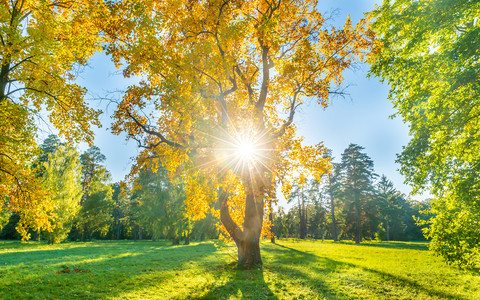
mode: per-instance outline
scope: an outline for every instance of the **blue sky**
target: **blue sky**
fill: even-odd
[[[412,190],[403,183],[404,179],[397,170],[400,166],[395,163],[396,156],[409,141],[408,128],[399,118],[393,119],[389,118],[395,111],[387,98],[388,92],[388,86],[379,82],[378,78],[367,78],[368,65],[358,65],[355,71],[350,70],[345,73],[345,84],[349,85],[347,91],[348,95],[344,98],[334,98],[328,108],[323,109],[318,105],[311,104],[304,107],[295,117],[295,122],[301,134],[305,136],[306,143],[313,144],[323,141],[325,146],[333,150],[334,156],[338,162],[344,149],[351,143],[355,143],[365,147],[365,151],[374,161],[376,174],[384,174],[393,182],[397,189],[407,194]],[[114,181],[121,181],[129,171],[133,157],[138,153],[137,145],[132,141],[126,142],[124,136],[115,136],[111,134],[109,129],[111,121],[110,115],[114,112],[114,105],[106,106],[106,102],[91,101],[91,105],[105,111],[102,117],[103,127],[95,130],[96,134],[95,143],[107,157],[106,163],[107,169],[111,172]],[[98,53],[91,60],[88,67],[81,75],[79,82],[89,90],[89,98],[95,98],[105,96],[108,92],[125,89],[127,85],[132,84],[134,80],[127,81],[104,54]],[[362,17],[364,12],[372,10],[379,0],[320,0],[320,11],[325,12],[337,9],[334,25],[340,27],[349,14],[354,24]],[[81,150],[86,149],[86,145],[80,145]],[[424,199],[422,195],[413,198]]]

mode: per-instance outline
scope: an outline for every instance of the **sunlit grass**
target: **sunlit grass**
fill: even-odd
[[[426,243],[369,243],[361,244],[284,240],[280,240],[277,245],[262,243],[262,250],[265,267],[260,270],[237,270],[233,261],[234,251],[233,247],[216,248],[213,242],[194,243],[188,246],[171,246],[169,242],[135,242],[131,241],[113,242],[69,243],[52,246],[38,243],[0,242],[0,298],[5,299],[178,299],[198,298],[203,299],[370,299],[480,299],[480,274],[476,271],[463,271],[447,266],[428,251]]]

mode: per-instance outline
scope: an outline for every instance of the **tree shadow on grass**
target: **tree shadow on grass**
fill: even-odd
[[[121,241],[109,242],[104,241],[100,242],[85,242],[48,245],[43,242],[30,242],[27,244],[16,242],[16,245],[12,243],[8,245],[8,249],[18,249],[21,251],[11,251],[4,253],[0,253],[0,262],[4,262],[3,267],[11,267],[21,263],[27,267],[33,264],[43,264],[45,265],[59,263],[69,264],[84,260],[89,258],[106,256],[107,258],[111,258],[125,254],[126,248],[133,253],[140,249],[142,252],[149,251],[154,251],[160,247],[164,251],[174,251],[179,246],[174,246],[166,242],[147,242]],[[53,247],[63,247],[58,250]]]
[[[424,251],[428,251],[428,242],[363,242],[355,246],[373,247],[386,248],[397,249],[418,250]],[[354,245],[356,244],[351,244]]]
[[[162,288],[172,283],[180,272],[187,272],[194,264],[198,264],[204,269],[215,262],[216,247],[211,243],[203,243],[186,246],[171,246],[143,243],[136,246],[126,245],[107,255],[103,255],[104,251],[97,252],[96,247],[85,249],[77,255],[76,259],[65,261],[61,259],[62,250],[54,254],[59,256],[52,261],[33,262],[29,265],[23,264],[16,264],[16,258],[10,261],[10,269],[0,269],[0,298],[11,299],[29,299],[33,298],[64,299],[124,298],[127,294],[134,295],[153,289],[160,294],[153,296],[162,299]],[[16,254],[23,257],[28,251]],[[69,254],[65,250],[63,254]],[[184,283],[180,282],[177,286]]]
[[[351,263],[338,261],[323,257],[321,257],[276,243],[277,249],[273,248],[265,249],[267,251],[276,252],[275,258],[287,257],[286,261],[290,260],[292,264],[293,260],[300,263],[305,262],[314,265],[323,266],[320,268],[312,268],[319,272],[326,272],[330,273],[342,268],[357,268],[380,276],[386,281],[394,283],[395,287],[399,288],[403,286],[428,295],[434,297],[445,299],[467,299],[457,295],[455,295],[424,286],[407,277],[392,274],[382,271]],[[310,286],[317,290],[315,291],[327,298],[335,297],[346,298],[351,298],[349,295],[337,289],[327,288],[324,282],[319,282],[300,271],[296,270],[293,271],[288,269],[287,265],[283,264],[273,270],[282,273],[287,273],[299,279],[304,281]]]
[[[240,299],[278,299],[265,281],[264,276],[264,270],[261,268],[248,270],[244,270],[237,267],[235,263],[226,266],[226,271],[230,273],[226,282],[219,286],[214,283],[210,285],[209,292],[197,299],[228,299],[236,296]]]

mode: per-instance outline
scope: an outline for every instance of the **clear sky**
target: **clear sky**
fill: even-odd
[[[305,136],[306,143],[313,144],[323,141],[325,146],[333,150],[334,157],[338,161],[343,150],[351,143],[355,143],[365,147],[365,152],[373,159],[375,166],[375,172],[380,175],[385,174],[394,184],[397,189],[407,194],[412,190],[403,183],[404,179],[398,172],[399,165],[395,163],[396,156],[409,141],[408,128],[399,118],[392,119],[388,118],[394,113],[393,107],[387,98],[388,86],[379,82],[378,78],[367,78],[368,65],[359,65],[355,71],[350,70],[345,73],[345,84],[350,85],[347,90],[349,95],[344,98],[334,98],[328,108],[323,109],[318,105],[312,104],[304,107],[295,117],[295,122],[301,134]],[[114,181],[120,181],[129,172],[133,157],[139,152],[134,141],[125,142],[125,136],[114,136],[109,129],[114,106],[105,102],[91,101],[91,106],[103,109],[102,121],[103,127],[95,130],[96,134],[95,143],[107,157],[106,164],[107,168],[112,174]],[[79,82],[89,90],[89,98],[105,97],[109,92],[124,89],[135,80],[126,81],[104,54],[100,53],[91,58],[90,65],[81,75]],[[372,10],[379,0],[320,0],[320,11],[325,12],[337,9],[334,25],[339,27],[345,20],[349,14],[354,24],[363,17],[363,13]],[[82,151],[86,149],[86,145],[80,145]],[[414,198],[423,199],[422,195]]]

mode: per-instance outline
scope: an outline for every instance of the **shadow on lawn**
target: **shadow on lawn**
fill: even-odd
[[[237,268],[235,264],[227,266],[232,275],[229,277],[227,282],[219,286],[212,285],[208,293],[198,298],[199,299],[228,299],[232,296],[238,296],[242,299],[278,299],[268,286],[264,279],[264,273],[263,269],[242,270]]]
[[[27,266],[31,264],[43,264],[45,265],[57,262],[68,264],[80,262],[85,259],[104,255],[110,258],[125,253],[125,246],[132,252],[140,251],[153,251],[161,247],[163,251],[167,251],[176,247],[166,242],[155,242],[155,244],[143,241],[139,242],[129,241],[116,241],[113,243],[103,241],[99,242],[79,242],[67,243],[68,247],[60,249],[49,248],[39,249],[39,247],[48,246],[45,242],[31,242],[23,245],[23,249],[17,253],[13,251],[4,253],[0,253],[0,261],[12,263],[4,263],[4,266],[13,266],[17,264],[23,264]],[[19,249],[19,244],[17,241],[16,244],[7,244],[9,249]],[[28,255],[28,260],[25,259],[25,255]],[[62,246],[65,244],[58,244],[57,246]]]
[[[398,249],[419,250],[424,251],[428,251],[428,242],[363,242],[355,246],[374,247],[385,248]],[[352,244],[350,245],[354,245],[356,244]]]
[[[183,246],[171,246],[152,243],[139,243],[137,244],[125,245],[113,252],[112,248],[102,250],[102,247],[94,247],[87,249],[88,253],[80,252],[73,254],[76,259],[66,260],[61,258],[63,254],[71,256],[72,254],[61,249],[49,251],[32,251],[36,255],[42,254],[38,261],[36,265],[18,265],[16,261],[6,264],[13,268],[13,274],[29,269],[24,278],[17,277],[13,280],[4,280],[9,273],[0,272],[0,300],[5,294],[9,298],[15,298],[24,299],[28,298],[73,299],[123,298],[126,292],[135,294],[151,288],[161,286],[163,282],[172,281],[178,272],[189,269],[193,261],[205,267],[212,265],[213,258],[216,252],[215,246],[211,243],[202,243],[195,245]],[[61,272],[67,267],[72,270],[77,267],[82,272]],[[53,254],[49,261],[43,258],[44,253]],[[16,254],[23,257],[22,252]],[[158,295],[158,299],[162,299],[162,295]]]
[[[338,261],[323,257],[318,256],[292,248],[278,244],[275,245],[279,248],[266,249],[266,251],[277,252],[276,257],[280,257],[285,256],[287,260],[292,257],[291,253],[294,253],[293,257],[297,257],[295,260],[299,262],[308,262],[313,265],[325,266],[327,268],[316,268],[318,272],[333,272],[338,268],[350,267],[353,268],[359,268],[365,271],[379,275],[386,280],[397,283],[396,287],[406,286],[417,291],[425,293],[430,296],[445,299],[465,299],[458,295],[454,295],[447,293],[423,286],[410,279],[378,270],[351,263]],[[349,295],[337,290],[330,289],[322,282],[317,281],[297,270],[294,271],[288,270],[286,271],[301,280],[303,280],[308,283],[311,287],[315,288],[317,293],[326,297],[327,298],[341,296],[339,297],[351,298],[351,295]],[[289,267],[283,266],[277,267],[277,271],[283,272]]]

